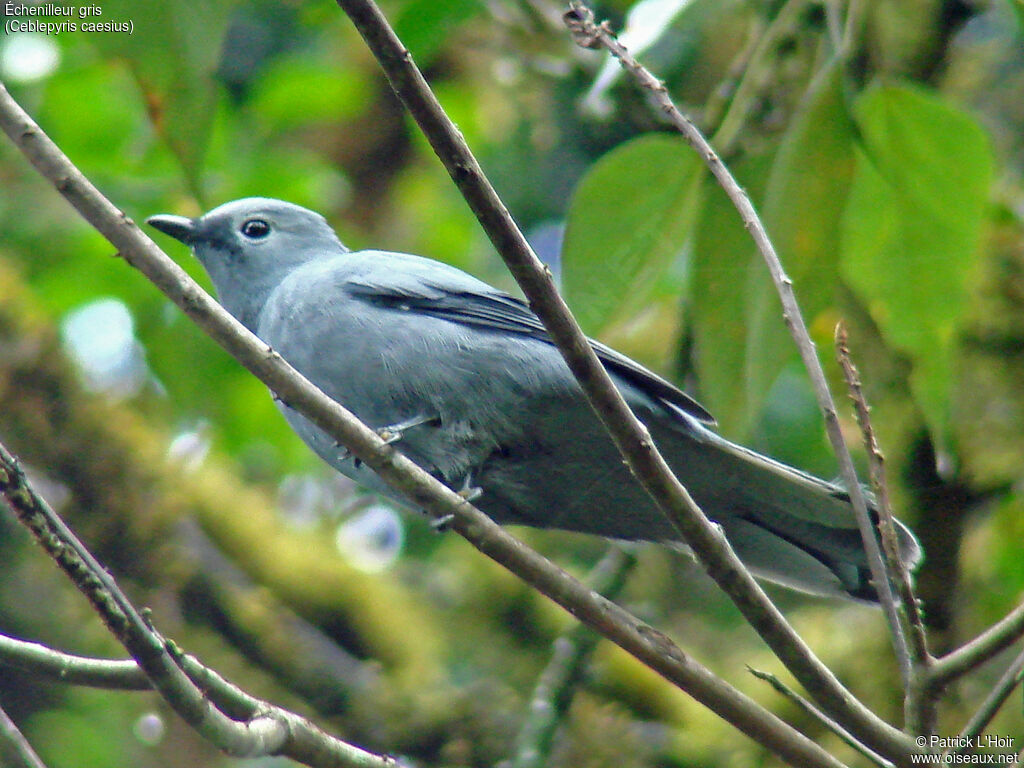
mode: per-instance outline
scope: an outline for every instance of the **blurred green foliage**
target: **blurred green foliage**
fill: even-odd
[[[405,514],[403,553],[381,573],[366,575],[331,547],[339,521],[359,515],[367,500],[344,486],[298,512],[282,492],[284,479],[328,474],[284,425],[266,391],[119,259],[5,141],[0,143],[0,337],[0,432],[53,489],[70,491],[65,511],[178,642],[251,691],[319,717],[329,729],[376,750],[405,754],[422,765],[493,765],[506,758],[533,684],[566,617],[462,543]],[[1024,27],[1019,2],[695,0],[665,7],[641,57],[711,136],[722,130],[726,160],[765,218],[833,382],[832,331],[839,318],[847,321],[889,467],[899,514],[917,528],[929,556],[919,578],[937,649],[949,648],[1003,615],[1024,592],[1024,514],[1019,493],[1024,447]],[[695,157],[628,81],[599,54],[574,47],[560,26],[560,6],[541,0],[386,0],[388,14],[521,225],[556,269],[585,330],[684,384],[716,414],[722,433],[817,473],[834,472],[816,409],[765,270],[733,210]],[[103,1],[103,20],[132,20],[134,33],[64,33],[31,43],[57,56],[55,67],[23,76],[28,60],[10,61],[13,37],[0,38],[0,73],[11,92],[100,189],[137,222],[158,211],[188,214],[249,194],[280,197],[323,212],[349,246],[408,251],[447,261],[512,291],[513,283],[346,18],[332,3],[309,0],[249,0],[203,3]],[[774,760],[612,647],[601,646],[560,734],[552,765],[777,765]],[[153,697],[66,689],[0,668],[0,699],[52,767],[232,765],[175,721]],[[648,546],[621,600],[751,695],[802,726],[847,761],[851,753],[741,671],[744,664],[778,670],[731,609],[685,559]],[[117,654],[104,632],[5,516],[0,516],[0,630],[84,653]],[[814,647],[878,712],[897,721],[901,707],[880,615],[868,607],[827,603],[774,591]],[[81,393],[82,382],[40,362],[61,357],[58,328],[69,313],[106,296],[125,303],[146,376],[131,393]],[[325,640],[363,671],[330,707],[286,675],[284,661],[253,627],[275,611],[309,627],[308,650]],[[530,542],[580,576],[600,557],[605,544],[585,537],[524,532]],[[942,711],[942,729],[955,731],[1000,673],[996,662],[971,679]],[[162,452],[182,432],[213,445],[191,471],[163,461]],[[202,558],[175,521],[194,519],[226,563]],[[615,23],[654,24],[619,0],[598,9]],[[164,716],[166,733],[148,743],[132,726],[153,710]],[[1011,705],[992,728],[1003,736],[1024,733],[1020,706]],[[203,272],[177,243],[159,240],[205,286]],[[137,461],[146,471],[110,475],[114,456]]]

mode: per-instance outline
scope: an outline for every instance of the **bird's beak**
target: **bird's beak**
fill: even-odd
[[[146,220],[147,224],[189,246],[193,244],[196,232],[196,224],[194,220],[186,217],[162,214],[153,216]]]

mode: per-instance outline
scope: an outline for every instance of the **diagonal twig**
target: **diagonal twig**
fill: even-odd
[[[133,691],[152,690],[153,685],[134,659],[100,659],[84,657],[57,651],[43,644],[18,639],[0,634],[0,666],[10,666],[31,674],[50,678],[64,683],[102,689]]]
[[[173,647],[155,631],[129,601],[107,572],[29,484],[17,461],[4,446],[0,444],[0,492],[18,519],[33,535],[37,541],[86,597],[111,631],[144,670],[154,686],[185,721],[224,751],[233,755],[273,754],[284,742],[286,735],[284,724],[276,718],[258,717],[248,723],[236,722],[216,709],[180,668],[172,653]]]
[[[748,671],[755,677],[768,683],[775,691],[789,700],[814,720],[820,723],[849,746],[859,752],[876,765],[886,768],[894,768],[893,763],[867,748],[840,725],[830,718],[811,702],[787,686],[774,674],[756,669],[747,665]]]
[[[941,687],[966,674],[1008,648],[1024,636],[1024,603],[1021,603],[1001,620],[961,647],[935,660],[929,672],[930,684],[937,687]]]
[[[1013,661],[990,692],[985,700],[963,728],[959,736],[961,743],[969,745],[975,744],[977,738],[989,724],[1007,700],[1014,690],[1024,679],[1024,650]]]
[[[107,690],[136,691],[153,690],[154,684],[134,659],[99,659],[62,652],[41,644],[0,635],[0,666],[9,666],[33,675],[45,677],[68,684]],[[246,719],[277,708],[248,694],[190,655],[181,655],[176,660],[188,677],[206,693],[218,708],[237,719]],[[337,750],[328,737],[320,745],[328,762],[307,762],[307,764],[354,768],[400,768],[400,764],[389,759],[354,750],[346,757],[345,749]],[[299,730],[313,728],[311,724],[282,710],[292,729]],[[293,753],[297,760],[303,756]]]
[[[791,33],[808,4],[809,0],[787,0],[758,39],[727,110],[713,135],[712,144],[718,147],[722,155],[729,157],[733,149],[761,88],[773,73],[764,71],[763,62],[776,47],[784,36]]]
[[[905,673],[904,719],[907,730],[916,734],[927,734],[933,731],[936,714],[936,688],[927,685],[928,671],[933,659],[928,648],[926,632],[909,570],[901,557],[884,468],[884,458],[876,438],[858,371],[852,359],[848,344],[848,332],[841,321],[835,331],[837,358],[844,376],[868,457],[870,477],[875,496],[878,513],[877,526],[889,573],[894,575],[909,641],[908,668]]]
[[[870,419],[870,410],[863,392],[858,370],[853,362],[848,343],[848,335],[844,324],[838,323],[835,334],[838,357],[855,409],[856,417],[862,433],[869,462],[871,483],[876,496],[876,505],[878,512],[878,527],[889,572],[895,574],[902,607],[906,614],[909,627],[911,658],[912,663],[927,666],[932,662],[928,648],[926,632],[909,571],[900,554],[897,533],[886,481],[883,456]]]

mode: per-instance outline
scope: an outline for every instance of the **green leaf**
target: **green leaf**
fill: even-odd
[[[783,391],[774,386],[781,373],[799,355],[782,318],[780,300],[761,257],[757,254],[734,209],[721,192],[710,194],[698,249],[693,290],[697,328],[697,361],[704,399],[726,432],[745,439],[754,429],[771,392]],[[827,314],[833,304],[837,279],[837,245],[840,226],[854,167],[854,132],[844,104],[840,72],[836,69],[822,78],[785,135],[770,167],[763,205],[763,219],[785,269],[792,281],[808,327],[814,328],[816,319]],[[755,166],[745,168],[744,179],[758,179],[763,169]]]
[[[1010,5],[1015,15],[1019,29],[1024,33],[1024,0],[1010,0]]]
[[[179,161],[193,190],[198,191],[200,170],[215,112],[218,95],[218,83],[213,77],[233,2],[213,3],[194,3],[176,0],[146,5],[143,13],[138,4],[128,0],[111,0],[102,4],[102,15],[86,21],[132,23],[132,32],[88,32],[90,42],[106,56],[118,57],[126,61],[139,86],[153,125],[158,135],[165,141]]]
[[[838,242],[842,219],[855,168],[855,132],[844,99],[841,69],[836,65],[819,83],[782,141],[773,166],[764,202],[764,221],[786,271],[792,282],[805,321],[812,334],[823,329],[828,340],[834,323],[832,319],[838,278]],[[757,414],[762,401],[786,365],[800,356],[782,317],[780,300],[766,268],[762,266],[754,277],[748,315],[750,337],[746,379],[752,416]],[[822,316],[829,318],[824,324],[818,322]]]
[[[428,66],[438,54],[444,44],[451,39],[453,28],[462,22],[478,13],[484,6],[477,0],[447,0],[441,3],[434,0],[412,0],[405,4],[394,25],[396,33],[406,47],[412,52],[420,66]]]
[[[677,308],[683,280],[671,271],[682,252],[692,226],[701,170],[696,156],[679,138],[651,133],[621,145],[600,159],[578,185],[568,212],[562,262],[564,294],[585,331],[626,348],[642,340],[648,348],[630,351],[650,361],[665,362],[672,348],[679,313]]]
[[[696,231],[689,304],[694,344],[693,357],[700,385],[699,398],[715,417],[724,434],[742,438],[748,431],[748,389],[744,381],[748,349],[748,334],[746,320],[748,299],[746,287],[752,271],[764,266],[757,261],[753,244],[734,207],[718,184],[706,177],[703,207]],[[757,195],[769,171],[770,155],[748,157],[730,164],[730,169],[750,195]]]
[[[974,119],[940,100],[934,93],[906,86],[879,86],[866,91],[855,108],[866,151],[858,157],[857,173],[843,225],[841,253],[843,275],[870,312],[889,345],[907,355],[913,365],[909,384],[938,445],[946,444],[955,339],[967,301],[968,280],[975,264],[993,169],[993,160],[987,137]]]

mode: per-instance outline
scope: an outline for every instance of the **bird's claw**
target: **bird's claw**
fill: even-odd
[[[430,526],[435,532],[440,533],[447,531],[449,525],[455,516],[452,514],[448,514],[441,517],[432,519],[430,522]]]
[[[466,502],[471,503],[478,499],[482,496],[483,492],[482,488],[473,484],[474,476],[474,469],[470,468],[466,473],[463,480],[461,489],[456,492]]]
[[[413,417],[409,419],[395,424],[382,427],[376,430],[376,433],[385,443],[390,445],[403,439],[405,431],[423,425],[440,425],[440,417],[436,416],[421,416]]]
[[[482,495],[483,491],[480,487],[470,485],[468,477],[467,481],[463,488],[455,493],[468,503],[472,503]],[[431,519],[430,525],[433,530],[438,533],[447,531],[451,522],[455,518],[455,514],[448,514],[443,516]]]
[[[478,486],[471,486],[467,485],[467,486],[456,492],[465,502],[472,503],[481,497],[483,493],[483,489]]]
[[[352,460],[357,470],[362,463],[360,459],[354,455],[350,449],[338,442],[335,442],[335,448],[340,449],[337,461],[342,462]]]

